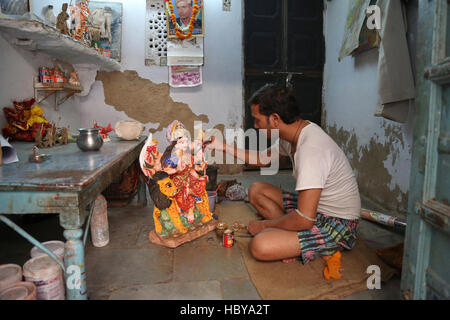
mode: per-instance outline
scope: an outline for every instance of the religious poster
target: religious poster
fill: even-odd
[[[95,42],[94,44],[99,48],[101,53],[120,62],[121,60],[121,50],[122,28],[122,3],[114,2],[90,1],[88,6],[90,11],[88,20],[91,24],[90,33],[91,41]]]
[[[22,16],[30,11],[29,2],[29,0],[0,0],[0,17],[4,16],[5,17],[9,17]]]

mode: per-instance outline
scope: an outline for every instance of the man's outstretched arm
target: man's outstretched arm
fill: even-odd
[[[272,153],[270,148],[264,151],[265,154],[263,158],[261,155],[261,152],[254,150],[247,150],[238,148],[235,146],[231,146],[220,141],[212,139],[210,143],[207,144],[207,147],[215,150],[225,152],[231,155],[236,159],[238,159],[248,164],[254,165],[258,167],[268,167],[272,164],[270,163]]]

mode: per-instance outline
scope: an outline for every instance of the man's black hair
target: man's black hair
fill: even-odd
[[[273,84],[266,84],[255,92],[248,101],[248,105],[253,105],[258,104],[260,113],[266,116],[276,113],[280,116],[281,120],[286,124],[290,124],[300,119],[299,113],[295,97],[291,93],[289,88],[283,87]]]

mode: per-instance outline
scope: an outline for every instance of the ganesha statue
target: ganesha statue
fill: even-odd
[[[198,237],[214,229],[216,221],[212,219],[206,187],[209,177],[205,174],[207,164],[204,157],[203,134],[193,142],[190,141],[190,135],[181,122],[174,120],[167,129],[166,134],[169,144],[162,155],[157,149],[158,141],[149,137],[142,150],[140,157],[141,169],[146,177],[150,195],[154,203],[153,216],[155,227],[153,237],[158,236],[157,241],[152,241],[152,235],[149,236],[151,241],[157,243],[184,236],[189,241],[194,239],[188,234],[194,232]],[[177,241],[178,245],[184,241]],[[200,228],[205,232],[199,232]]]

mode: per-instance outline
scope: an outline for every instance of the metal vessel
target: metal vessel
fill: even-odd
[[[100,128],[82,128],[78,129],[80,133],[77,139],[77,144],[80,149],[84,151],[92,151],[99,150],[103,144],[103,140],[100,134],[99,135]]]

